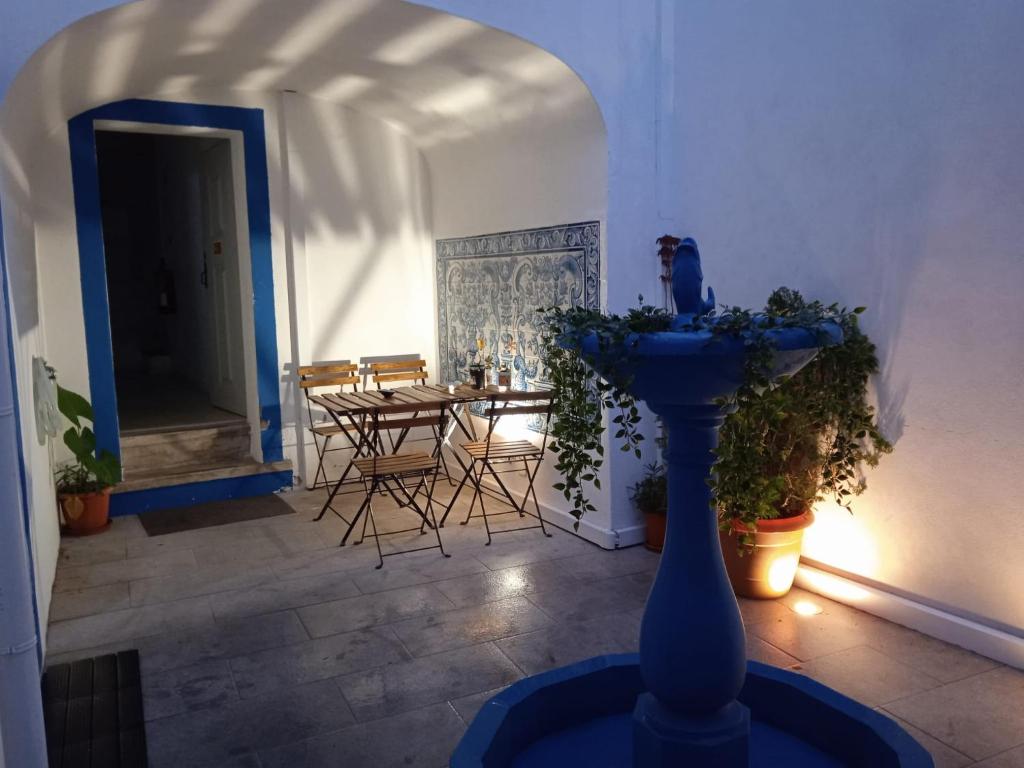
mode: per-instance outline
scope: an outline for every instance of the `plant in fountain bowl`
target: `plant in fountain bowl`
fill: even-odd
[[[55,473],[57,493],[67,532],[77,535],[86,535],[104,530],[109,522],[109,496],[111,488],[121,479],[121,466],[116,457],[106,450],[96,454],[96,436],[89,425],[95,420],[90,402],[79,394],[59,386],[57,390],[58,410],[71,422],[63,437],[64,442],[75,458],[60,467]]]
[[[753,370],[731,401],[732,408],[720,432],[712,481],[720,524],[723,552],[730,579],[737,594],[758,598],[778,597],[790,590],[799,560],[804,529],[813,522],[812,506],[829,497],[848,508],[852,498],[866,489],[862,466],[873,466],[893,448],[878,429],[873,408],[868,403],[867,382],[879,368],[874,345],[859,327],[858,317],[863,307],[849,312],[807,301],[797,292],[782,287],[770,296],[765,313],[777,317],[831,314],[843,330],[843,342],[826,348],[794,376],[770,384]]]
[[[547,376],[556,392],[551,450],[558,456],[555,468],[563,478],[553,486],[563,493],[577,519],[596,509],[588,495],[590,488],[600,489],[599,473],[605,459],[603,413],[612,412],[611,425],[621,450],[642,458],[643,433],[634,388],[638,351],[645,336],[670,331],[693,333],[712,354],[718,345],[741,343],[747,352],[743,359],[742,384],[736,393],[715,401],[726,411],[751,408],[751,403],[770,402],[779,385],[774,338],[790,329],[803,329],[825,337],[829,328],[851,329],[855,336],[847,348],[859,355],[863,366],[866,340],[857,328],[856,315],[862,312],[803,300],[798,293],[780,287],[762,312],[727,306],[717,313],[709,306],[701,313],[679,316],[643,303],[621,316],[578,307],[546,309],[543,356]],[[763,487],[772,485],[751,470],[744,486],[737,470],[735,482],[725,490],[728,515],[752,522],[769,517],[768,507],[759,500],[751,506],[734,503],[743,494],[743,501],[754,498]],[[845,451],[833,466],[868,459],[869,451],[851,454],[845,441],[831,448]],[[852,403],[850,392],[859,380],[844,381],[841,391],[815,401],[845,399]],[[850,485],[838,485],[848,479],[849,471],[828,475],[836,490],[853,491]],[[866,435],[881,437],[873,425],[863,427]],[[740,461],[741,445],[729,456]],[[878,365],[865,367],[864,380]],[[769,506],[776,497],[767,495]],[[862,418],[849,424],[864,424]],[[849,374],[849,365],[840,367]],[[860,426],[851,435],[860,434]]]

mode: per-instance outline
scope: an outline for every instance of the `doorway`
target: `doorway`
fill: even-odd
[[[197,429],[246,422],[247,398],[241,267],[231,143],[227,138],[97,130],[95,136],[115,387],[120,437]]]

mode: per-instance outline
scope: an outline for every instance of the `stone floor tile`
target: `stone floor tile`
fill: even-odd
[[[792,611],[788,614],[781,614],[775,619],[749,625],[748,631],[788,654],[803,661],[845,650],[864,643],[866,638],[863,627],[845,616],[826,613],[808,616],[799,615]]]
[[[51,601],[49,618],[52,622],[127,608],[131,607],[128,583],[121,582],[80,590],[54,593]]]
[[[745,625],[751,625],[768,621],[783,620],[789,619],[793,613],[790,607],[777,600],[758,600],[742,598],[738,598],[739,608]]]
[[[194,529],[154,536],[139,537],[129,541],[127,547],[129,558],[147,557],[158,554],[198,547],[212,547],[217,546],[232,547],[243,547],[255,540],[257,533],[244,527],[232,524],[206,528]]]
[[[870,707],[879,706],[939,686],[940,681],[890,658],[867,646],[855,647],[803,662],[794,669]]]
[[[766,664],[782,668],[787,668],[799,663],[799,660],[777,648],[748,631],[746,635],[746,648],[747,658]]]
[[[54,587],[54,591],[72,591],[85,588],[140,579],[172,575],[196,567],[196,561],[190,548],[139,558],[131,558],[88,565],[59,567],[57,571]]]
[[[523,532],[530,535],[528,540],[518,534],[501,534],[494,538],[494,542],[491,546],[483,548],[473,555],[492,570],[496,570],[549,560],[553,560],[593,551],[596,546],[577,538],[562,537],[547,539],[538,530]]]
[[[162,633],[213,626],[213,616],[206,598],[194,598],[161,605],[127,609],[51,623],[48,630],[47,647],[51,653],[57,654],[80,648],[84,648]]]
[[[615,550],[604,550],[595,547],[592,551],[559,560],[558,564],[582,581],[595,581],[642,571],[655,571],[660,561],[660,554],[649,551],[641,545]]]
[[[277,576],[269,566],[261,564],[256,565],[248,564],[241,567],[237,564],[229,563],[201,566],[176,575],[131,581],[131,604],[137,606],[168,602],[189,597],[205,595],[251,587],[277,580]]]
[[[118,534],[109,529],[102,534],[92,537],[81,537],[63,536],[60,540],[60,546],[58,558],[58,566],[65,566],[86,565],[121,560],[127,558],[127,538],[122,534]]]
[[[393,629],[413,656],[424,656],[456,648],[469,646],[531,631],[551,623],[551,619],[525,598],[513,598],[488,604],[426,615],[393,624]]]
[[[481,604],[542,591],[564,589],[567,584],[577,583],[575,578],[559,565],[559,561],[548,561],[492,571],[486,569],[482,572],[436,582],[435,586],[457,606],[462,607]]]
[[[292,743],[335,730],[354,720],[339,692],[331,681],[320,681],[255,698],[230,703],[218,708],[184,713],[149,722],[146,727],[150,765],[154,768],[210,768],[218,766],[239,755]]]
[[[894,720],[927,750],[934,760],[934,768],[964,768],[970,765],[975,765],[973,760],[936,739],[907,722],[902,720],[883,708],[878,708],[880,712]]]
[[[233,562],[265,562],[308,551],[313,551],[333,546],[323,537],[323,533],[314,526],[297,530],[282,531],[277,527],[250,527],[246,529],[252,535],[243,542],[227,542],[215,544],[200,544],[193,547],[193,552],[198,564]]]
[[[1024,768],[1024,745],[1004,752],[975,764],[974,768]]]
[[[448,558],[443,557],[435,550],[415,560],[398,562],[389,560],[381,570],[371,568],[352,574],[352,578],[362,593],[367,594],[403,587],[435,582],[453,577],[489,571],[482,563],[471,555],[463,553],[455,554]]]
[[[643,607],[649,590],[649,573],[636,573],[583,584],[569,582],[558,588],[530,594],[528,599],[556,621],[578,621],[605,614],[619,613]]]
[[[311,636],[318,637],[350,631],[375,625],[394,622],[421,614],[445,611],[454,607],[452,603],[432,585],[421,585],[313,605],[298,609],[299,615]]]
[[[523,673],[491,643],[479,645],[358,672],[338,678],[337,683],[357,720],[372,720],[431,704],[506,685],[520,678]]]
[[[297,578],[349,571],[372,571],[378,563],[376,550],[372,548],[347,546],[343,548],[333,547],[305,552],[274,560],[269,564],[281,579]]]
[[[637,650],[636,639],[639,621],[635,614],[617,614],[589,620],[565,622],[551,625],[538,630],[496,641],[496,645],[528,675],[535,674],[596,656],[614,653],[633,652]]]
[[[471,724],[476,715],[484,704],[507,687],[507,685],[502,687],[454,699],[449,702],[463,721],[468,725]]]
[[[303,742],[260,752],[262,768],[399,768],[437,768],[446,764],[466,727],[449,704],[441,703],[375,721],[352,726],[328,735],[309,739]]]
[[[316,639],[232,658],[230,663],[239,695],[246,698],[262,694],[272,690],[329,678],[361,670],[366,670],[406,660],[409,656],[391,630],[385,627],[377,627]]]
[[[998,667],[998,662],[907,628],[868,615],[871,625],[867,632],[866,644],[897,660],[944,682],[952,682]]]
[[[178,631],[145,638],[137,642],[143,674],[190,665],[209,660],[232,658],[271,648],[276,648],[308,640],[309,636],[295,612],[291,610],[257,616],[217,621],[213,627],[194,632]]]
[[[250,588],[210,595],[210,600],[214,613],[218,619],[239,617],[272,612],[356,596],[360,591],[345,573],[328,573],[321,575],[275,581],[266,581]]]
[[[890,703],[886,709],[944,743],[976,760],[992,757],[1024,743],[1024,672],[1004,667],[998,668]]]
[[[147,721],[195,710],[221,707],[230,702],[237,701],[239,697],[227,661],[206,661],[197,664],[161,672],[147,672],[142,677],[142,687],[144,703],[144,713]]]

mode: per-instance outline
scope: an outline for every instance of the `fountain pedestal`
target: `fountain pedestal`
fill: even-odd
[[[666,539],[661,562],[643,617],[640,639],[640,669],[648,693],[639,696],[634,714],[634,765],[640,768],[665,768],[682,765],[705,765],[717,768],[744,768],[748,765],[749,709],[736,701],[746,675],[745,636],[740,612],[727,576],[719,544],[717,521],[708,484],[719,429],[725,417],[717,405],[678,405],[659,401],[653,391],[647,405],[660,416],[668,434],[668,510]],[[666,381],[664,397],[671,397],[670,382]]]

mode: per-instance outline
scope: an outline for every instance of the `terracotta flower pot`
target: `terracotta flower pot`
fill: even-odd
[[[743,597],[765,599],[776,598],[786,594],[791,588],[799,562],[804,530],[813,523],[814,517],[810,510],[799,516],[769,520],[759,520],[756,525],[753,549],[745,548],[742,556],[738,550],[739,536],[750,530],[739,521],[733,521],[730,530],[720,532],[721,545],[729,578],[736,594]]]
[[[72,535],[88,535],[101,532],[109,526],[109,519],[110,487],[100,491],[83,494],[62,494],[58,496],[62,514],[65,524],[66,532]]]
[[[644,512],[646,527],[645,546],[648,550],[660,553],[664,546],[666,527],[666,516],[665,512],[657,513]]]

